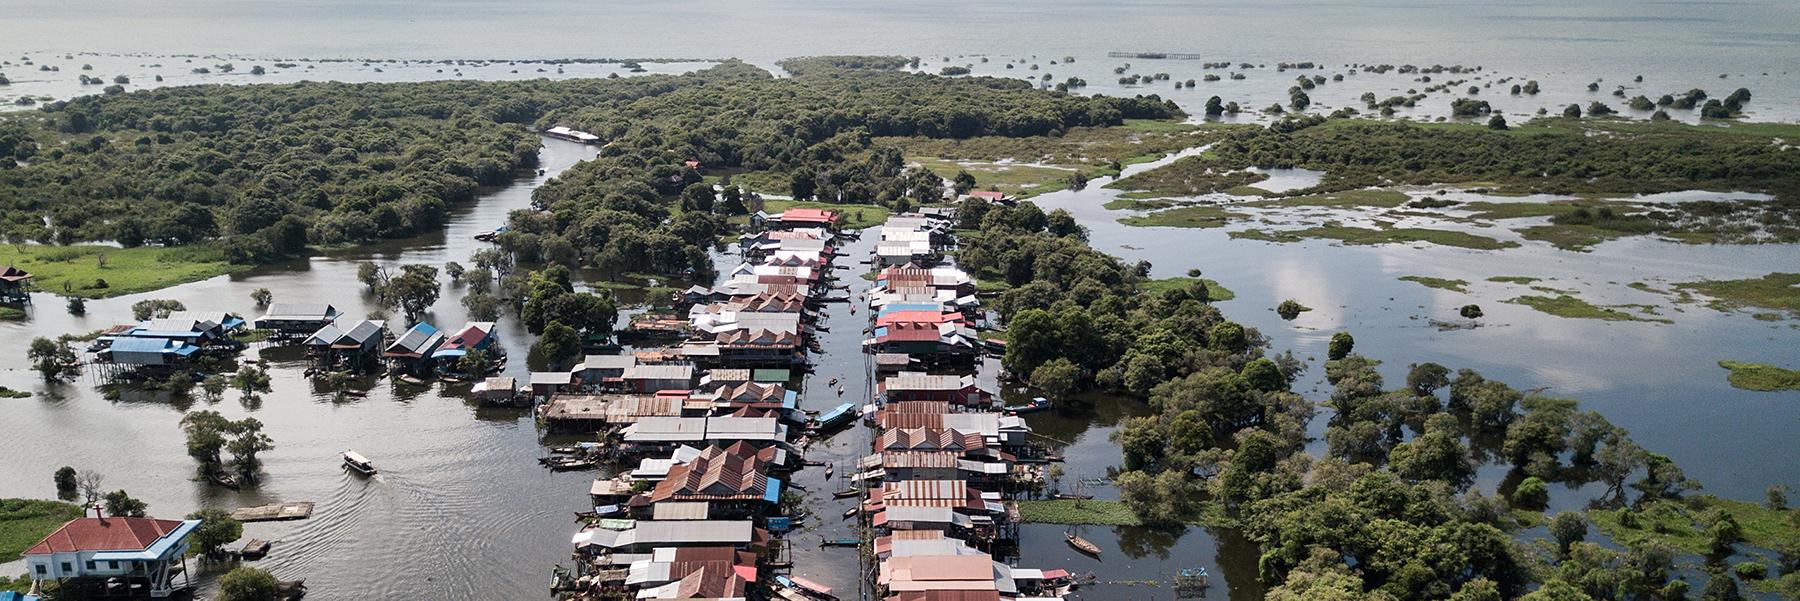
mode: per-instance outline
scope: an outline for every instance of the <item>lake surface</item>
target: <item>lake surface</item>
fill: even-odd
[[[625,71],[617,64],[425,63],[441,59],[742,58],[771,69],[781,57],[883,52],[921,56],[923,71],[968,64],[976,74],[1087,79],[1086,93],[1159,93],[1196,112],[1210,94],[1257,108],[1284,99],[1296,75],[1347,75],[1310,92],[1317,107],[1358,106],[1365,90],[1383,98],[1451,79],[1471,79],[1402,115],[1433,119],[1465,88],[1508,77],[1538,79],[1545,90],[1538,98],[1511,98],[1499,83],[1479,94],[1511,118],[1572,103],[1623,102],[1607,93],[1617,84],[1652,97],[1702,86],[1718,96],[1741,85],[1756,93],[1748,114],[1755,120],[1800,120],[1800,4],[1785,2],[1623,2],[1494,4],[1470,2],[910,2],[761,0],[632,4],[555,1],[521,4],[324,0],[305,2],[152,1],[123,3],[84,0],[47,5],[0,1],[0,71],[15,82],[0,89],[0,103],[24,95],[66,98],[101,88],[77,84],[78,75],[130,77],[128,88],[203,83],[600,77]],[[214,408],[233,418],[255,414],[275,440],[261,488],[236,494],[195,482],[177,424],[185,405],[143,394],[107,401],[93,378],[47,388],[19,359],[32,336],[88,331],[129,320],[129,304],[145,298],[179,298],[191,308],[256,313],[248,293],[265,286],[281,301],[324,300],[355,316],[372,308],[355,279],[356,263],[468,263],[473,234],[499,225],[544,179],[593,154],[590,148],[546,139],[542,176],[532,175],[457,208],[445,231],[144,294],[90,302],[86,318],[69,317],[56,297],[40,294],[28,322],[0,323],[1,385],[36,393],[32,399],[0,400],[9,435],[0,445],[0,497],[53,497],[51,472],[62,464],[104,472],[107,485],[148,501],[154,515],[176,516],[198,508],[311,499],[320,505],[311,521],[248,525],[245,535],[278,541],[265,566],[284,578],[303,578],[323,598],[530,598],[545,590],[550,566],[563,560],[592,474],[546,472],[534,463],[546,442],[523,411],[479,408],[454,388],[402,389],[381,380],[365,398],[344,400],[314,388],[291,353],[272,352],[274,391],[248,407],[232,392]],[[1319,361],[1331,333],[1347,328],[1395,385],[1412,362],[1433,361],[1577,400],[1626,428],[1647,448],[1670,455],[1712,493],[1756,501],[1769,483],[1800,485],[1800,395],[1731,389],[1715,361],[1733,359],[1796,365],[1800,329],[1691,305],[1677,306],[1623,284],[1748,277],[1800,269],[1796,246],[1689,246],[1634,237],[1575,253],[1535,244],[1492,253],[1426,245],[1362,247],[1316,240],[1284,245],[1228,239],[1225,230],[1122,227],[1102,182],[1036,198],[1041,207],[1070,209],[1090,230],[1095,247],[1130,261],[1149,260],[1159,278],[1198,268],[1239,295],[1220,309],[1311,362],[1298,388],[1316,401],[1328,395]],[[1255,549],[1227,533],[1087,528],[1081,534],[1108,549],[1104,562],[1084,558],[1060,543],[1061,526],[1026,526],[1021,565],[1097,572],[1102,583],[1083,595],[1093,599],[1167,598],[1169,589],[1144,586],[1182,567],[1206,566],[1231,599],[1254,598]],[[1030,416],[1039,433],[1068,443],[1068,480],[1103,475],[1119,458],[1108,436],[1121,417],[1145,412],[1136,402],[1103,399]],[[840,589],[854,586],[854,553],[815,546],[852,532],[818,467],[796,478],[811,491],[812,526],[794,535],[796,572]],[[1497,275],[1535,276],[1597,303],[1660,303],[1671,324],[1566,320],[1500,301],[1529,292],[1485,279]],[[820,369],[811,381],[837,377],[852,397],[868,389],[863,356],[843,351],[860,341],[860,319],[831,304]],[[1267,64],[1230,79],[1175,91],[1172,83],[1209,74],[1198,61],[1108,58],[1112,51],[1195,53],[1212,60]],[[1477,75],[1347,74],[1351,63],[1482,65]],[[809,458],[845,463],[867,449],[867,430],[856,426],[814,446]],[[1443,331],[1429,324],[1473,301],[1488,313],[1477,329]],[[384,469],[377,479],[349,478],[336,459],[348,447],[368,455]],[[464,321],[458,290],[448,288],[428,319],[451,327]],[[1396,280],[1404,274],[1473,281],[1466,295]],[[501,341],[520,360],[531,340],[513,319],[501,320]],[[1152,86],[1121,86],[1112,70],[1127,63],[1131,73],[1170,73]],[[815,411],[843,402],[824,386],[811,386],[801,403]],[[1270,309],[1288,297],[1315,308],[1288,323]],[[1578,507],[1590,491],[1553,490],[1556,507]],[[643,63],[651,73],[680,73],[707,62]],[[1275,62],[1316,61],[1325,69],[1278,72]],[[1505,472],[1487,467],[1476,485],[1492,492]],[[230,74],[190,72],[227,62],[239,68]],[[264,77],[246,73],[253,63],[271,67]],[[855,294],[868,282],[844,276]]]

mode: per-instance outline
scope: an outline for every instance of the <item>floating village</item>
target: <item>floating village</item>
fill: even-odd
[[[526,408],[545,436],[574,442],[547,444],[542,469],[593,472],[590,510],[576,513],[568,563],[551,568],[549,594],[561,599],[877,599],[897,601],[1057,600],[1095,577],[1049,566],[1018,566],[1021,521],[1016,499],[1041,493],[1049,465],[1062,459],[1036,441],[1022,414],[1050,408],[1048,398],[1006,407],[999,392],[1004,341],[982,337],[986,319],[973,277],[953,265],[953,211],[933,208],[892,216],[881,227],[845,232],[832,209],[794,208],[778,213],[756,213],[736,244],[743,261],[710,286],[692,286],[671,299],[672,310],[634,315],[611,343],[565,371],[531,372],[527,381],[498,375],[506,362],[492,322],[471,322],[449,330],[422,322],[397,332],[380,320],[351,321],[330,304],[273,303],[255,320],[223,312],[163,311],[139,323],[114,326],[90,341],[86,360],[112,381],[147,380],[223,367],[249,345],[298,346],[310,359],[308,376],[380,372],[412,384],[434,379],[471,382],[470,396],[483,405]],[[198,521],[95,516],[72,521],[24,555],[39,579],[111,582],[160,598],[190,588],[183,555]],[[298,501],[236,510],[240,522],[311,518],[313,502]],[[814,377],[817,358],[829,352],[860,357],[861,378]],[[362,477],[377,474],[380,459],[344,449],[343,466]],[[230,552],[250,561],[270,553],[270,541],[250,540]],[[1105,551],[1071,532],[1058,543],[1098,558]],[[122,568],[116,561],[121,530],[142,546]],[[857,327],[862,336],[833,336],[844,348],[826,348],[820,333]],[[820,455],[819,446],[836,439],[854,451]],[[237,488],[236,476],[220,471],[212,483]],[[482,353],[482,373],[468,372],[470,353]],[[282,583],[292,597],[305,594],[303,581]],[[849,241],[868,252],[859,258],[844,249]],[[27,281],[30,274],[9,272],[7,283]],[[830,305],[841,323],[826,325]],[[983,201],[1011,202],[995,193]]]

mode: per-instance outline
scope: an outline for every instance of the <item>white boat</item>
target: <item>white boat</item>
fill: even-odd
[[[367,458],[354,451],[346,451],[342,453],[343,462],[349,468],[365,475],[371,475],[377,472],[376,468],[373,465]]]

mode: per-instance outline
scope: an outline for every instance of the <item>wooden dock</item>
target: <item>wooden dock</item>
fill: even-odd
[[[232,511],[232,517],[241,522],[280,521],[306,519],[310,517],[314,508],[314,502],[304,501],[298,502],[240,508]]]

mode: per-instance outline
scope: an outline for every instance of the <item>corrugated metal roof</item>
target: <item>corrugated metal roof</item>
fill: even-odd
[[[654,520],[660,521],[665,520],[705,520],[709,516],[710,504],[706,502],[687,502],[666,501],[655,503],[652,508]]]

